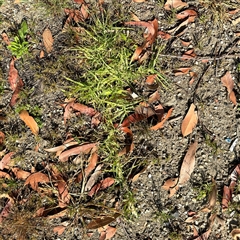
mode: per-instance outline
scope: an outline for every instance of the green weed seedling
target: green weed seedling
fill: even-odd
[[[213,186],[213,184],[211,183],[207,183],[209,184],[203,184],[200,188],[199,193],[198,191],[198,195],[196,199],[200,201],[201,200],[205,199],[209,194]]]
[[[11,51],[12,55],[16,57],[16,58],[20,58],[27,54],[28,53],[29,43],[30,42],[26,41],[26,37],[29,31],[28,28],[27,22],[24,19],[21,24],[20,28],[18,31],[18,35],[14,37],[14,42],[13,40],[7,48]]]

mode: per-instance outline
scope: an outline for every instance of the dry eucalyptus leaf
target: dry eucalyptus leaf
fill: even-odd
[[[26,180],[24,185],[28,185],[29,184],[32,188],[32,189],[37,191],[38,189],[38,183],[48,183],[50,181],[47,175],[40,172],[36,172],[38,173],[34,173],[29,176]]]
[[[50,53],[53,49],[53,45],[54,39],[53,39],[51,31],[47,28],[46,28],[43,33],[42,35],[43,39],[43,42],[46,49],[47,53]]]
[[[181,128],[182,134],[184,137],[190,134],[196,126],[198,121],[198,116],[196,111],[195,110],[195,105],[192,103],[188,111],[188,112],[182,122]]]
[[[29,114],[26,110],[22,110],[19,114],[20,117],[23,122],[24,120],[24,122],[31,130],[34,135],[38,135],[39,131],[39,128],[36,122],[33,117],[29,115]]]
[[[195,155],[197,148],[197,141],[195,141],[189,148],[184,158],[183,162],[181,166],[179,178],[179,180],[178,184],[181,185],[185,184],[190,178],[192,172],[193,172],[195,164]]]

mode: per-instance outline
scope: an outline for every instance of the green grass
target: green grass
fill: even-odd
[[[90,105],[102,113],[105,119],[108,121],[114,122],[123,120],[133,109],[136,104],[143,99],[140,98],[134,101],[129,99],[129,95],[126,89],[130,87],[133,90],[135,90],[136,83],[140,82],[145,77],[150,74],[158,73],[160,80],[165,78],[155,69],[156,61],[155,63],[156,56],[153,56],[154,58],[150,64],[139,66],[130,63],[131,57],[136,47],[133,40],[128,37],[124,27],[117,27],[118,23],[112,23],[107,19],[100,20],[100,19],[94,17],[92,25],[87,25],[80,37],[79,47],[74,48],[78,57],[81,68],[82,74],[81,78],[77,79],[66,78],[74,83],[73,95],[77,95],[80,102]]]

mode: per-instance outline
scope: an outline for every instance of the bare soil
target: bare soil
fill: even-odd
[[[236,204],[227,211],[222,212],[221,205],[223,186],[228,183],[229,175],[234,167],[239,163],[239,144],[230,152],[230,147],[234,140],[239,137],[239,109],[229,100],[226,88],[222,85],[221,78],[228,70],[233,77],[235,93],[239,102],[240,23],[233,25],[233,21],[240,17],[240,11],[234,14],[228,14],[231,8],[223,5],[224,15],[220,15],[219,8],[212,8],[198,1],[186,1],[191,9],[196,10],[198,15],[193,23],[189,23],[182,35],[164,41],[159,35],[155,44],[165,45],[157,60],[169,84],[168,88],[159,87],[160,101],[165,109],[174,108],[173,114],[165,124],[163,129],[155,131],[148,131],[149,126],[153,123],[148,121],[138,122],[132,127],[135,147],[130,156],[145,163],[146,169],[130,187],[134,194],[139,217],[131,221],[120,217],[109,225],[116,226],[117,231],[113,239],[117,240],[140,239],[164,240],[171,239],[193,239],[193,225],[197,229],[200,235],[208,229],[208,220],[211,213],[199,213],[200,217],[192,223],[184,222],[188,217],[188,211],[198,211],[206,205],[208,200],[207,195],[201,199],[205,184],[211,185],[212,177],[216,180],[218,192],[217,202],[214,212],[225,222],[221,227],[217,222],[213,227],[208,240],[222,239],[227,240],[233,239],[229,233],[240,225],[240,210],[238,205],[240,201],[240,193],[237,189],[232,200]],[[14,151],[18,160],[16,165],[27,171],[34,167],[41,170],[42,162],[57,162],[56,158],[42,149],[60,145],[66,140],[67,134],[81,135],[87,141],[91,141],[93,131],[88,117],[83,118],[80,122],[78,117],[71,119],[66,126],[63,121],[63,109],[61,105],[68,96],[70,82],[64,76],[75,79],[79,76],[77,62],[72,51],[67,52],[72,45],[72,37],[62,30],[63,24],[66,17],[64,12],[54,15],[47,15],[41,7],[37,8],[33,0],[16,4],[11,1],[5,1],[0,10],[1,31],[13,36],[22,19],[26,18],[29,26],[38,42],[30,48],[30,55],[24,61],[16,60],[16,67],[24,83],[23,97],[12,109],[9,105],[12,93],[7,80],[11,54],[4,43],[0,46],[1,82],[3,89],[0,98],[1,115],[0,130],[6,134],[5,148],[9,151]],[[159,24],[159,31],[168,31],[180,24],[175,17],[175,11],[165,11],[163,2],[150,0],[142,3],[136,3],[132,1],[123,1],[117,4],[110,1],[105,1],[105,7],[113,11],[120,8],[123,14],[134,13],[141,21],[150,21],[157,17]],[[160,188],[166,179],[178,176],[181,164],[189,146],[198,136],[198,148],[196,154],[196,164],[189,182],[181,188],[173,197],[169,198],[168,193]],[[37,238],[26,239],[87,239],[86,232],[74,217],[70,219],[59,218],[51,221],[52,226],[67,222],[67,227],[63,234],[59,236],[47,228],[37,230]],[[15,110],[19,104],[42,107],[40,119],[42,123],[37,140],[20,119]],[[199,118],[197,126],[189,136],[183,137],[181,133],[181,123],[188,110],[191,103],[195,103]],[[44,48],[41,39],[41,35],[46,26],[50,29],[54,38],[54,50],[43,58],[39,58],[40,50]],[[191,75],[187,74],[175,77],[174,70],[189,66],[196,75],[194,82],[190,84]],[[181,56],[189,49],[193,49],[198,57],[188,60],[181,60]],[[138,41],[143,41],[142,36],[144,29],[138,27],[134,27],[130,30],[138,34]],[[99,239],[99,234],[96,230],[90,239]],[[15,239],[14,234],[10,237],[5,234],[1,239]],[[182,45],[182,40],[191,43],[187,47]],[[2,200],[0,207],[4,207],[7,202]],[[72,4],[72,8],[77,8],[78,4]],[[34,151],[37,144],[39,148],[38,152]],[[24,190],[29,197],[29,190]],[[216,0],[215,4],[222,5]],[[203,58],[209,61],[203,62]]]

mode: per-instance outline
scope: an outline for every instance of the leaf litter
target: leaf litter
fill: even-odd
[[[71,164],[70,158],[77,155],[79,158],[77,163],[73,161],[74,164],[82,164],[81,154],[90,156],[87,160],[85,158],[84,166],[78,175],[81,183],[84,175],[86,182],[84,191],[93,197],[99,191],[107,188],[116,182],[115,178],[110,178],[102,175],[104,171],[103,168],[104,164],[99,164],[102,159],[94,149],[97,143],[84,143],[81,145],[77,142],[73,140],[67,143],[62,143],[59,147],[45,148],[46,152],[55,153],[64,164]],[[135,17],[135,22],[141,22],[141,24],[131,23],[124,23],[128,25],[147,28],[143,35],[144,41],[143,45],[139,46],[132,57],[132,62],[137,60],[139,64],[147,59],[146,53],[152,51],[151,47],[154,43],[157,37],[160,36],[164,39],[167,40],[173,37],[182,35],[187,28],[183,32],[181,28],[194,21],[197,15],[196,11],[192,9],[186,9],[181,11],[182,8],[187,8],[188,4],[179,0],[167,1],[164,6],[165,10],[169,11],[176,10],[176,19],[179,19],[177,26],[168,32],[158,31],[158,20],[149,21],[143,22]],[[123,156],[134,150],[133,137],[133,124],[144,120],[150,117],[155,117],[159,120],[157,125],[150,127],[150,129],[155,130],[162,128],[164,123],[172,114],[173,108],[165,107],[164,104],[154,105],[150,104],[160,100],[160,96],[157,90],[148,103],[141,104],[136,108],[134,113],[126,118],[122,123],[116,124],[131,140],[131,144],[123,149]],[[70,183],[69,179],[65,179],[64,175],[55,169],[51,174],[53,178],[51,181],[46,174],[31,173],[16,167],[8,169],[11,176],[6,174],[10,178],[15,178],[25,180],[25,185],[30,185],[32,189],[38,191],[38,183],[52,183],[58,190],[59,206],[63,208],[67,207],[70,202],[70,196],[68,191]],[[172,178],[167,180],[161,188],[170,191],[170,195],[174,194],[180,186],[186,184],[190,177],[195,165],[195,156],[197,145],[196,140],[190,147],[183,161],[178,178]],[[100,113],[96,110],[83,104],[74,101],[64,104],[64,119],[66,127],[70,127],[67,122],[74,114],[77,116],[84,114],[91,117],[91,126],[97,129],[100,123],[104,123]],[[83,22],[90,17],[89,13],[88,4],[81,0],[76,0],[75,3],[80,4],[78,10],[74,9],[65,9],[67,19],[65,26],[73,27],[75,23],[79,23]],[[88,228],[91,229],[91,225],[98,229],[103,239],[112,237],[107,232],[116,232],[116,228],[107,225],[115,220],[117,216],[104,215],[92,218],[92,222]],[[16,105],[23,82],[19,77],[17,69],[14,66],[14,59],[10,64],[9,79],[9,83],[13,93],[10,106]],[[193,105],[191,105],[189,111],[184,119],[181,127],[183,137],[192,133],[198,121],[198,117]],[[236,178],[239,174],[236,166],[235,173],[231,175],[231,180],[230,185],[224,187],[224,195],[225,203],[222,205],[227,205],[232,199],[232,194],[237,183]],[[216,207],[217,187],[215,180],[213,180],[213,187],[210,193],[207,207],[210,212]],[[221,81],[227,89],[231,101],[236,105],[236,98],[231,81],[226,83],[225,79]],[[43,37],[43,42],[48,53],[54,51],[53,46],[53,39],[48,32],[48,37]],[[182,56],[182,60],[194,60],[197,56],[194,49],[188,49]],[[145,76],[148,87],[156,87],[155,74],[153,75]],[[200,235],[195,233],[196,239],[207,239],[211,231],[211,222],[210,228]],[[187,68],[177,70],[176,75],[188,74],[196,75]],[[53,231],[61,235],[65,228],[64,226],[56,226]],[[36,136],[39,130],[34,130],[33,123],[29,123],[28,121],[24,121]],[[60,217],[64,215],[66,210],[61,210],[62,215],[57,213],[50,216]],[[182,40],[187,48],[191,42]],[[99,1],[99,5],[104,6],[104,1]],[[213,222],[216,217],[213,213],[211,216]],[[140,174],[135,174],[137,179]],[[145,1],[134,1],[140,3]],[[189,120],[189,112],[191,112]],[[58,140],[57,145],[60,145]],[[236,239],[236,232],[234,236]],[[6,39],[5,43],[8,44]],[[89,145],[96,144],[92,146]]]

